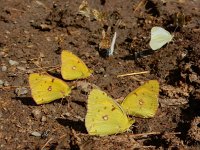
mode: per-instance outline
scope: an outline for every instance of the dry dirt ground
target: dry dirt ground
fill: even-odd
[[[82,0],[53,1],[49,0],[42,1],[36,0],[0,0],[0,61],[1,65],[0,72],[0,149],[81,149],[85,150],[90,149],[182,149],[200,149],[200,44],[200,1],[196,0],[155,0],[149,1],[129,0],[125,1],[117,0],[88,0],[89,6],[105,13],[105,21],[99,21],[92,17],[89,18],[77,13]],[[152,79],[156,79],[160,82],[159,108],[154,118],[150,119],[145,119],[137,118],[131,133],[126,133],[104,137],[89,136],[86,131],[84,124],[84,118],[86,113],[87,93],[80,88],[75,88],[66,100],[58,100],[48,104],[42,105],[36,105],[31,97],[30,91],[27,78],[29,73],[34,72],[48,71],[59,78],[60,52],[64,49],[69,50],[81,58],[94,72],[92,76],[86,79],[72,82],[66,82],[70,85],[80,83],[91,83],[99,87],[115,99],[123,98],[130,92],[137,87],[144,81]],[[150,31],[153,26],[162,26],[174,35],[173,41],[159,50],[155,51],[151,51],[149,46],[150,36]],[[99,49],[99,44],[102,38],[102,29],[106,30],[110,28],[110,38],[116,30],[118,36],[117,37],[115,52],[112,57],[105,57],[104,51]],[[136,76],[116,78],[120,74],[141,71],[150,71],[150,73]],[[55,71],[50,71],[52,67]],[[57,72],[55,72],[56,65],[57,67]]]

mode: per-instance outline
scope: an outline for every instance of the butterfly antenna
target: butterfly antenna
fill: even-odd
[[[42,150],[46,149],[45,148],[50,142],[51,141],[55,138],[51,137],[44,145],[41,149]]]
[[[116,42],[117,33],[115,32],[113,37],[110,49],[108,51],[108,56],[109,56],[113,55],[115,42]]]

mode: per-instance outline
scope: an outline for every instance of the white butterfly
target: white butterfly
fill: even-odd
[[[173,35],[172,35],[166,30],[161,27],[153,27],[151,30],[151,36],[150,45],[151,49],[155,50],[159,49],[164,45],[167,43],[170,43],[168,42],[172,41],[173,37]]]

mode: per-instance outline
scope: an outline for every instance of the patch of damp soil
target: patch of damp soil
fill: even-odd
[[[0,72],[0,149],[105,149],[142,149],[146,148],[151,149],[198,149],[200,146],[200,140],[199,136],[200,132],[199,119],[200,113],[199,109],[200,103],[200,44],[199,13],[200,2],[192,0],[172,0],[168,1],[160,0],[143,1],[98,0],[94,1],[88,0],[89,7],[94,8],[106,14],[105,21],[99,21],[92,17],[89,18],[77,13],[82,0],[66,1],[36,1],[14,0],[12,1],[2,1],[0,7],[0,59],[1,65]],[[81,58],[94,72],[92,76],[79,82],[79,84],[87,84],[92,87],[97,86],[116,99],[121,99],[140,85],[143,81],[147,81],[152,79],[156,79],[160,82],[159,108],[155,117],[148,119],[137,118],[131,133],[126,133],[103,137],[88,136],[84,123],[84,119],[86,112],[87,96],[87,92],[79,88],[74,89],[70,97],[47,104],[43,105],[36,105],[31,97],[30,90],[28,86],[28,74],[35,72],[48,71],[49,68],[59,68],[51,74],[59,77],[60,54],[63,49],[69,50]],[[152,51],[149,46],[150,36],[150,31],[153,26],[161,26],[174,35],[173,41],[156,51]],[[101,42],[103,30],[110,30],[108,36],[112,37],[115,31],[117,32],[117,38],[113,57],[105,57],[105,52],[99,48],[99,43]],[[138,75],[130,77],[123,77],[117,78],[117,75],[122,74],[141,71],[150,71],[149,74]],[[174,18],[178,14],[182,14],[184,21],[178,21],[179,25]],[[71,85],[76,84],[71,81]]]

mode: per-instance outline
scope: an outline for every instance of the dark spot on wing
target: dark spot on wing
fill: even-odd
[[[52,91],[52,86],[49,86],[48,89],[48,91]]]
[[[63,96],[65,96],[65,92],[64,91],[60,91]]]
[[[116,109],[112,104],[112,108],[111,111],[114,111]]]
[[[76,70],[76,66],[74,66],[73,65],[72,70]]]
[[[53,78],[51,82],[53,83],[55,79]]]
[[[144,103],[143,99],[139,99],[139,105],[143,105]]]
[[[104,121],[108,120],[108,115],[104,115],[106,116],[102,116],[103,120],[106,120]]]

